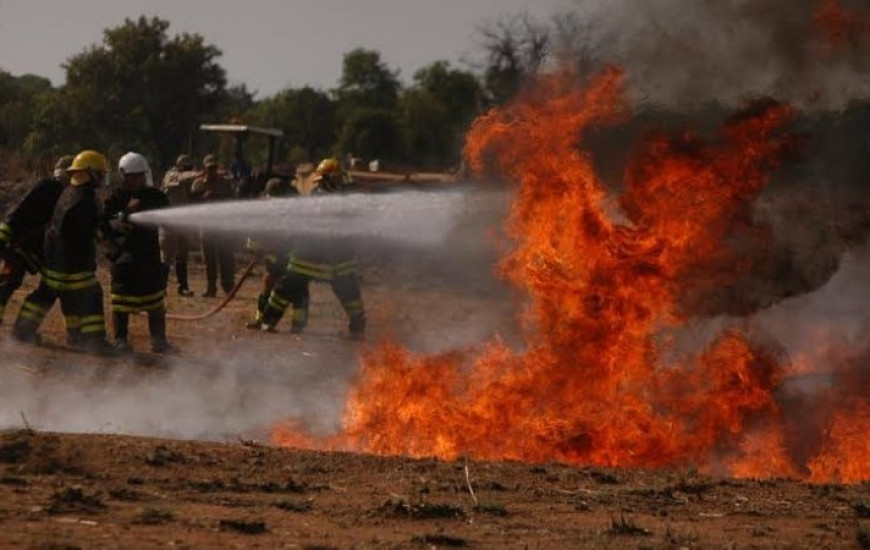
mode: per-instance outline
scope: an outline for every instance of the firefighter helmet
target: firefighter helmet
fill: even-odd
[[[317,168],[315,172],[319,175],[336,175],[340,174],[341,170],[340,164],[338,160],[334,158],[326,158],[321,161]]]
[[[153,181],[150,167],[145,157],[140,154],[133,152],[128,152],[120,158],[118,166],[119,171],[124,175],[131,174],[145,174],[145,183],[147,187],[153,187]]]
[[[76,155],[67,171],[72,172],[89,170],[93,172],[99,172],[104,173],[108,172],[108,163],[105,157],[99,152],[91,150],[85,150]]]
[[[85,150],[76,155],[67,171],[70,175],[70,184],[75,186],[82,185],[90,181],[97,184],[101,183],[104,185],[108,185],[108,173],[109,165],[106,159],[101,153],[91,150]]]

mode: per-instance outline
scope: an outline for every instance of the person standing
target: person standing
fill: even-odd
[[[229,239],[212,230],[203,230],[202,235],[202,243],[203,255],[206,267],[207,289],[203,297],[216,297],[218,272],[220,276],[221,287],[225,293],[230,293],[234,285],[234,251]],[[214,202],[233,199],[235,195],[233,182],[219,173],[217,159],[214,154],[205,155],[203,162],[204,172],[192,182],[190,194],[193,200],[203,202]]]
[[[339,300],[348,318],[348,330],[352,339],[364,339],[366,327],[366,317],[361,294],[360,279],[354,252],[344,243],[328,243],[296,240],[293,244],[286,266],[272,288],[268,298],[261,301],[264,305],[254,321],[261,320],[261,330],[272,331],[283,316],[288,307],[292,307],[291,333],[301,334],[307,325],[310,298],[309,289],[311,281],[329,283],[335,295]],[[322,161],[315,171],[312,178],[300,180],[297,189],[301,195],[335,194],[349,191],[351,182],[342,171],[338,160],[329,158]],[[255,329],[253,321],[248,326]]]
[[[170,267],[174,266],[177,283],[177,293],[183,297],[191,297],[193,293],[189,287],[188,270],[189,236],[184,230],[175,228],[160,228],[160,241],[163,263]],[[165,175],[162,184],[162,191],[167,195],[170,206],[181,206],[191,203],[190,191],[192,182],[200,174],[193,169],[193,163],[188,155],[182,154],[177,157],[175,164]]]
[[[73,156],[63,156],[56,163],[52,177],[42,179],[32,186],[22,198],[9,210],[0,226],[0,254],[4,262],[0,277],[0,323],[8,301],[14,292],[20,287],[27,272],[34,274],[43,272],[43,250],[46,224],[50,221],[57,201],[68,181],[66,170],[73,161]],[[12,332],[13,338],[26,342],[37,342],[36,331],[56,298],[54,294],[45,284],[41,284],[25,298]]]
[[[96,241],[100,216],[100,209],[96,195],[97,188],[107,182],[108,164],[102,153],[87,149],[76,156],[67,171],[71,179],[59,197],[45,235],[45,269],[43,275],[46,285],[58,294],[71,343],[91,352],[110,353],[113,349],[106,339],[106,335],[102,288],[96,276]]]
[[[129,152],[119,159],[118,169],[123,181],[105,202],[105,214],[107,222],[107,239],[111,245],[111,301],[115,349],[120,352],[132,352],[128,337],[130,314],[147,312],[152,351],[156,353],[173,353],[178,351],[168,343],[166,335],[166,311],[165,302],[167,266],[162,262],[158,228],[130,223],[128,219],[132,213],[168,207],[169,203],[165,193],[153,187],[151,171],[146,159],[138,153]]]

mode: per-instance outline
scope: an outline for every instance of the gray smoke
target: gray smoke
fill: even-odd
[[[866,37],[857,35],[834,48],[814,26],[813,15],[823,2],[815,0],[578,0],[576,12],[564,16],[558,51],[584,64],[614,63],[626,69],[630,93],[637,104],[684,110],[713,102],[733,106],[749,98],[771,96],[810,110],[840,109],[851,101],[865,99],[870,93],[870,59]],[[857,0],[841,0],[845,9],[868,15],[867,3]]]

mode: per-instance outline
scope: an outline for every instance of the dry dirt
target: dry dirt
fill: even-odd
[[[553,464],[450,462],[278,449],[267,446],[270,424],[293,413],[318,430],[329,430],[338,424],[343,395],[354,374],[359,344],[341,336],[344,320],[327,287],[314,287],[311,331],[299,339],[286,333],[266,334],[244,330],[259,285],[255,277],[226,310],[202,322],[170,321],[170,338],[183,349],[181,358],[163,359],[146,354],[122,359],[95,358],[48,347],[36,348],[9,343],[8,324],[24,293],[17,293],[8,311],[0,362],[0,384],[18,384],[34,395],[0,391],[0,420],[24,429],[0,434],[0,548],[54,549],[129,548],[295,548],[312,550],[358,548],[808,548],[870,548],[870,486],[815,486],[793,482],[717,479],[700,476],[691,469],[650,472],[584,468]],[[421,350],[472,344],[495,332],[511,335],[513,304],[509,294],[476,283],[449,284],[450,270],[426,278],[384,265],[368,269],[364,291],[371,319],[370,341],[389,333]],[[200,384],[234,372],[229,393],[204,392],[200,401],[179,412],[153,393],[141,395],[130,388],[152,382],[162,392],[196,393]],[[176,313],[208,310],[215,302],[202,298],[181,299],[171,293],[168,307]],[[47,341],[63,343],[62,321],[55,310],[44,328]],[[148,348],[144,319],[133,322],[134,347]],[[193,263],[193,288],[203,291],[201,264]],[[97,435],[51,433],[55,430],[101,433]],[[79,393],[103,384],[108,392]],[[127,404],[108,402],[117,391]],[[241,424],[236,418],[258,410]],[[117,433],[157,435],[151,439]],[[190,378],[178,377],[185,372],[200,373]]]

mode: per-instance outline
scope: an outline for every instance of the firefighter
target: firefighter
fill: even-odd
[[[206,266],[207,289],[202,297],[215,297],[217,280],[219,270],[221,286],[224,292],[229,294],[234,286],[234,258],[233,249],[229,241],[217,234],[207,231],[203,231],[201,239],[204,259]],[[205,156],[203,161],[204,173],[198,177],[192,182],[190,195],[195,200],[205,202],[212,202],[232,199],[235,195],[232,181],[219,174],[217,157],[210,154]]]
[[[96,197],[97,188],[107,182],[108,164],[103,154],[92,150],[84,150],[77,155],[68,169],[70,180],[58,199],[45,235],[45,269],[43,273],[44,281],[59,297],[71,344],[92,352],[109,353],[114,350],[106,340],[102,289],[96,275],[96,241],[100,216],[100,207]]]
[[[161,260],[158,228],[133,224],[128,221],[129,216],[136,212],[168,207],[169,203],[167,196],[161,191],[153,187],[151,171],[146,159],[138,153],[129,152],[119,159],[118,169],[123,181],[105,202],[105,213],[107,224],[106,234],[110,245],[109,258],[111,262],[111,302],[115,349],[120,352],[132,352],[128,337],[128,331],[130,314],[147,312],[152,351],[156,353],[173,353],[178,351],[168,343],[166,336],[166,316],[165,299],[167,266]]]
[[[286,267],[289,260],[289,243],[284,240],[277,241],[273,238],[252,238],[248,239],[246,249],[260,259],[264,265],[264,271],[262,287],[257,299],[257,309],[253,319],[245,325],[250,329],[261,329],[263,325],[263,315],[272,293],[277,283],[286,273]],[[284,197],[289,193],[289,188],[285,182],[279,178],[272,178],[266,183],[263,195],[264,199]]]
[[[300,243],[294,243],[286,265],[285,272],[276,283],[269,296],[262,314],[261,330],[273,331],[288,307],[292,307],[291,333],[299,334],[307,327],[310,296],[309,285],[311,281],[329,283],[334,293],[339,300],[348,318],[348,329],[352,338],[362,339],[365,333],[366,319],[361,294],[358,270],[351,251],[343,250],[342,243]],[[303,195],[333,194],[349,190],[351,182],[342,171],[339,162],[335,159],[329,158],[322,161],[310,178],[302,178],[297,181],[297,190]]]
[[[8,211],[4,220],[0,225],[0,254],[4,262],[0,277],[0,323],[9,298],[21,285],[26,272],[34,274],[43,270],[43,251],[45,228],[50,220],[56,203],[68,180],[66,170],[73,161],[73,156],[63,156],[56,163],[52,177],[40,180]],[[54,293],[43,283],[25,298],[12,332],[14,338],[27,342],[37,342],[36,331],[55,298]]]
[[[177,292],[179,296],[186,297],[194,296],[189,287],[188,270],[189,235],[181,229],[160,228],[160,241],[163,263],[170,267],[174,266],[177,283]],[[193,163],[188,155],[182,154],[177,157],[175,164],[165,175],[162,184],[162,189],[168,198],[170,206],[179,206],[189,204],[191,200],[190,195],[191,182],[200,174],[194,168]]]

